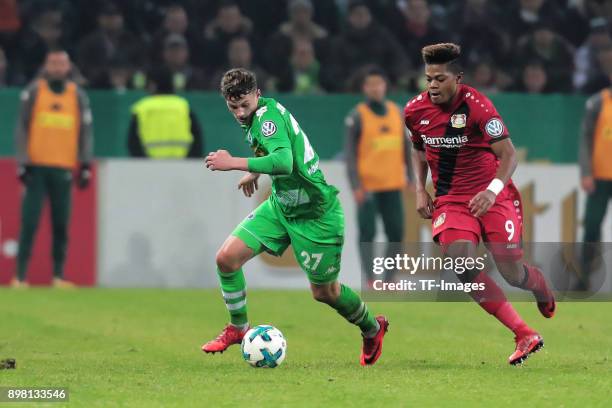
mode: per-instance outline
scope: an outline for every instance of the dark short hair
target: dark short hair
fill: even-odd
[[[258,89],[256,75],[252,72],[243,68],[236,68],[228,71],[223,75],[220,86],[221,92],[225,99],[239,99],[245,95],[250,94]]]
[[[368,65],[364,67],[360,73],[360,78],[361,86],[364,85],[367,78],[373,76],[378,76],[383,78],[387,83],[389,82],[388,77],[384,69],[377,65]]]
[[[461,48],[459,45],[452,43],[439,43],[437,44],[429,45],[422,48],[422,57],[424,62],[429,65],[436,64],[446,64],[451,72],[457,74],[463,71],[460,62]]]
[[[370,76],[380,76],[386,79],[387,79],[387,75],[384,69],[383,69],[377,65],[372,65],[364,67],[363,74],[363,78]]]

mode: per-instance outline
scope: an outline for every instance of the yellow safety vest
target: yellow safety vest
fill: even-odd
[[[191,132],[191,122],[189,114],[189,104],[184,98],[174,95],[152,95],[142,99],[133,106],[132,111],[136,115],[138,122],[139,136],[147,157],[158,159],[166,159],[183,158],[187,156],[190,147],[193,142],[193,136]]]

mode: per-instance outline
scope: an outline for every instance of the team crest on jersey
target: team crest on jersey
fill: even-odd
[[[261,129],[262,133],[265,137],[269,137],[275,133],[277,129],[275,123],[272,121],[264,121],[261,126]]]
[[[467,118],[466,114],[455,114],[451,116],[451,126],[454,128],[463,128],[465,127],[467,122]]]
[[[253,143],[253,139],[250,129],[247,134],[247,139],[250,145],[251,144]]]
[[[504,126],[500,119],[496,118],[492,118],[487,122],[485,126],[485,130],[490,137],[495,138],[502,136],[504,132]]]
[[[446,217],[446,213],[443,213],[439,215],[434,222],[433,227],[433,228],[437,228],[442,225],[445,221]]]

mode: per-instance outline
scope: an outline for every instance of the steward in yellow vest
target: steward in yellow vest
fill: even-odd
[[[128,149],[131,157],[146,157],[154,159],[170,159],[197,158],[202,157],[203,145],[201,128],[196,117],[185,98],[174,94],[171,74],[165,70],[161,70],[150,78],[149,89],[154,93],[142,99],[132,106],[132,116],[128,138]]]
[[[385,73],[377,68],[371,68],[365,73],[362,88],[366,101],[360,103],[350,112],[345,121],[346,132],[345,139],[345,148],[348,177],[357,207],[359,234],[359,243],[373,243],[376,233],[376,216],[381,216],[388,241],[401,243],[404,235],[404,212],[402,200],[402,190],[409,185],[410,157],[410,143],[406,133],[401,110],[395,103],[386,100],[387,82]],[[363,274],[369,282],[374,278],[371,268],[372,256],[370,245],[360,245]],[[390,275],[385,279],[393,279]]]
[[[52,50],[47,54],[41,77],[34,80],[21,94],[21,108],[16,128],[16,147],[18,167],[18,175],[25,187],[22,204],[20,237],[17,259],[17,277],[13,281],[13,286],[25,285],[27,266],[43,203],[48,198],[50,202],[53,236],[53,263],[54,283],[58,286],[70,286],[70,282],[65,281],[63,275],[68,239],[67,234],[71,203],[71,183],[75,169],[77,187],[84,188],[88,186],[91,174],[90,168],[93,141],[92,130],[92,117],[87,96],[76,84],[67,78],[72,67],[67,53],[62,50]]]

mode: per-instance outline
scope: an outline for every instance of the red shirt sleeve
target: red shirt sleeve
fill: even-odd
[[[481,94],[470,95],[470,103],[476,114],[475,118],[484,141],[490,144],[503,140],[509,137],[509,133],[507,128],[492,102],[485,96]]]

